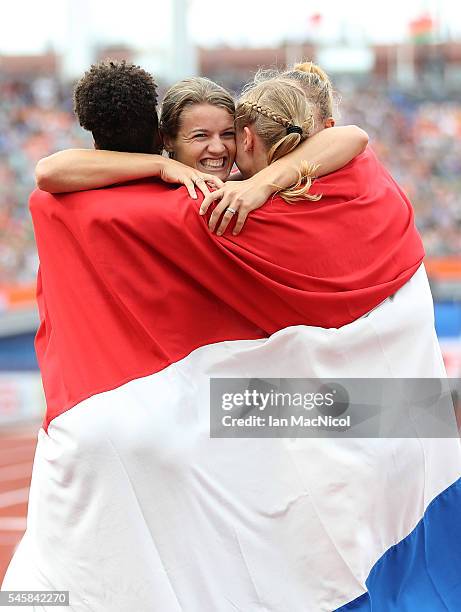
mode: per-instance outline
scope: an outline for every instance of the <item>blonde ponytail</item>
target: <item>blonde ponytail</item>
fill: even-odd
[[[280,188],[276,185],[273,186],[277,189],[274,195],[277,195],[283,199],[286,203],[295,203],[296,201],[303,200],[318,201],[322,196],[318,194],[316,195],[308,193],[316,176],[316,172],[319,166],[318,164],[310,164],[304,160],[301,163],[298,173],[298,179],[296,183],[288,188],[284,189]]]

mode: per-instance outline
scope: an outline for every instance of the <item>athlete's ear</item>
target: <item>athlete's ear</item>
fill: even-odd
[[[168,153],[172,153],[174,149],[174,146],[173,139],[168,136],[165,134],[163,134],[163,147]]]
[[[243,129],[243,147],[245,152],[249,152],[253,151],[254,147],[254,135],[250,129],[246,125]]]
[[[333,117],[329,117],[325,122],[324,126],[325,128],[334,127],[335,125],[335,120]]]

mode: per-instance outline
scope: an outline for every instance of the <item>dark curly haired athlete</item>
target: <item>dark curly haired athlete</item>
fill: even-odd
[[[81,126],[85,129],[92,132],[95,143],[95,148],[116,151],[146,153],[159,153],[161,149],[157,111],[157,86],[152,76],[140,67],[130,63],[107,60],[92,66],[77,83],[74,92],[74,109]]]

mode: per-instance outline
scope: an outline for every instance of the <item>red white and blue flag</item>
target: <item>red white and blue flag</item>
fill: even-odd
[[[419,611],[454,610],[461,600],[459,519],[461,456],[458,439],[247,439],[209,438],[209,380],[213,377],[270,378],[443,377],[445,373],[433,325],[432,300],[422,261],[424,255],[409,202],[369,149],[342,170],[316,181],[315,189],[323,198],[289,205],[277,198],[252,214],[241,236],[213,236],[184,188],[145,181],[103,189],[55,196],[37,191],[30,198],[40,261],[38,296],[41,322],[36,345],[47,401],[47,412],[38,440],[30,496],[27,530],[5,577],[2,589],[69,589],[72,609],[76,611],[136,610],[170,612],[257,612],[314,612],[338,610]]]

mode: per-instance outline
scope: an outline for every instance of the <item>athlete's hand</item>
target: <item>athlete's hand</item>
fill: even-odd
[[[221,188],[224,184],[222,180],[211,174],[204,173],[183,164],[175,160],[165,158],[165,162],[160,171],[159,178],[165,182],[181,184],[185,185],[191,197],[197,200],[196,186],[206,196],[210,195],[209,187],[217,189]]]
[[[237,216],[236,222],[233,231],[233,235],[238,235],[242,229],[248,215],[252,211],[262,206],[274,191],[271,187],[266,184],[259,182],[253,176],[252,178],[240,181],[228,181],[220,188],[206,195],[200,208],[200,214],[204,216],[212,202],[218,202],[210,217],[209,224],[209,228],[212,232],[217,228],[216,235],[222,235],[233,217]],[[219,219],[223,216],[218,227],[217,226]]]

